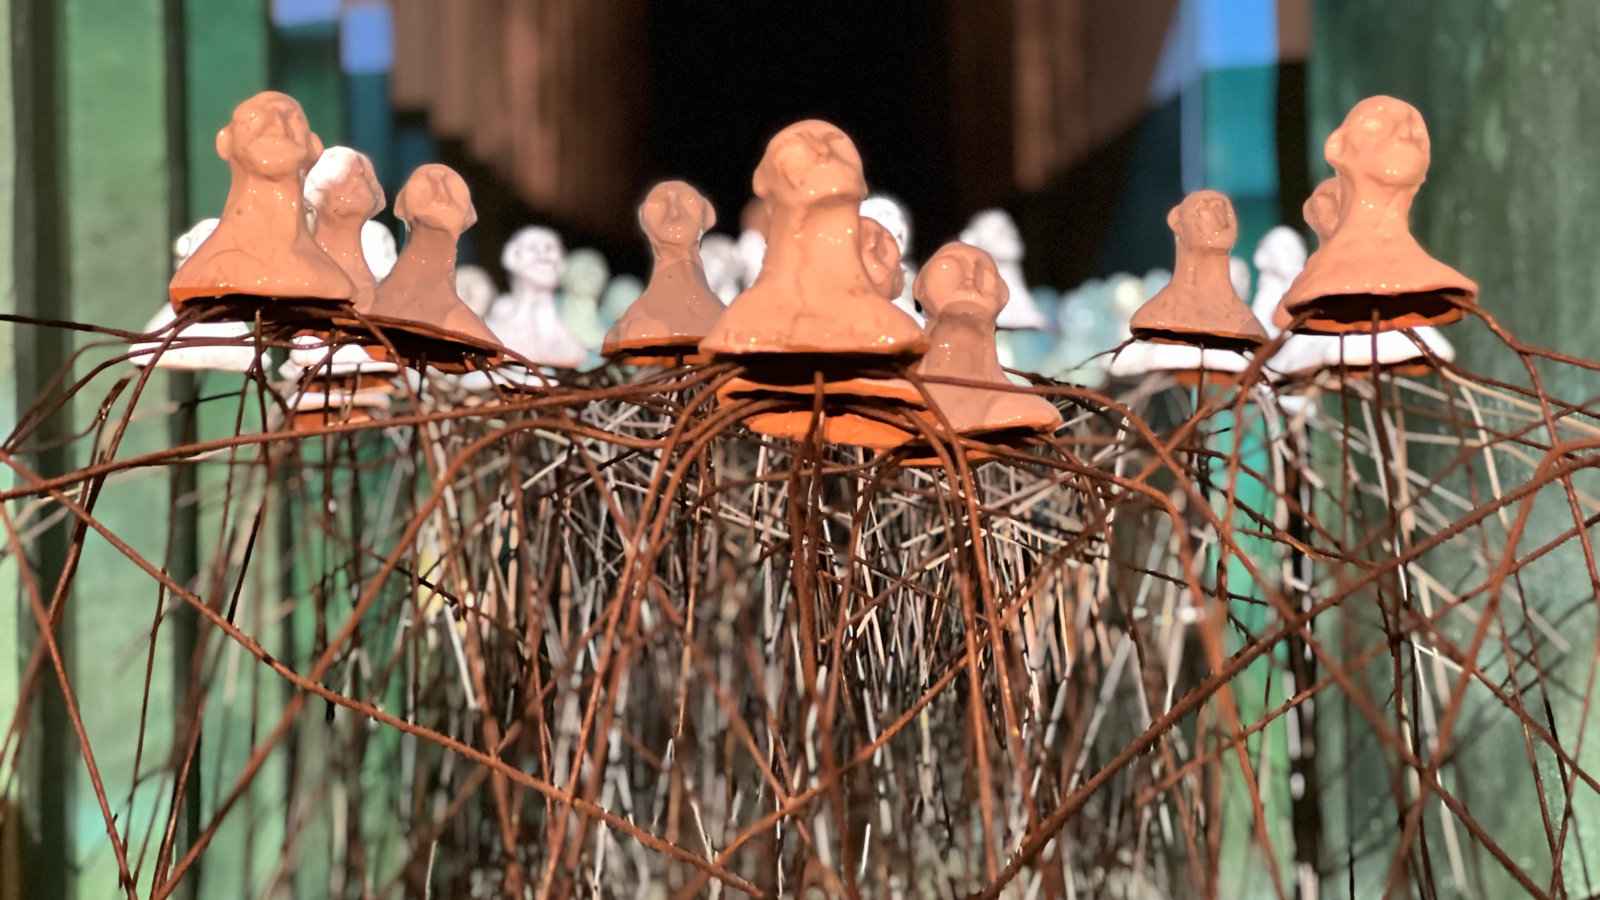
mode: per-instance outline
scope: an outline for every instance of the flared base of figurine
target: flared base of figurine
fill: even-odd
[[[1178,327],[1155,328],[1137,327],[1130,330],[1134,339],[1163,344],[1182,345],[1206,349],[1246,353],[1256,350],[1265,343],[1265,337],[1243,332],[1204,330],[1190,330]]]
[[[1343,294],[1308,298],[1291,305],[1280,305],[1273,318],[1279,328],[1290,328],[1299,333],[1329,335],[1362,334],[1450,324],[1462,320],[1467,309],[1475,302],[1471,293],[1460,289],[1445,289],[1389,295],[1375,294]]]
[[[911,383],[896,377],[875,378],[863,375],[861,366],[848,365],[848,361],[785,356],[781,365],[769,360],[757,360],[747,367],[745,375],[731,379],[718,390],[719,401],[726,403],[747,399],[780,400],[796,408],[762,413],[746,419],[746,425],[758,433],[799,441],[811,433],[813,410],[820,390],[823,419],[823,436],[826,442],[888,450],[911,438],[909,431],[891,424],[894,420],[926,409],[921,393]]]
[[[363,347],[374,360],[387,361],[420,369],[429,366],[447,374],[461,374],[498,365],[503,359],[502,349],[470,337],[419,323],[368,315],[366,322],[381,334],[382,339]],[[354,326],[366,329],[365,325],[346,320],[339,324],[347,328]],[[384,342],[393,347],[393,354]]]

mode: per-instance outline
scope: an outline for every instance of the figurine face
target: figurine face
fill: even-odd
[[[363,257],[369,269],[377,280],[381,280],[387,277],[394,267],[398,258],[397,244],[393,233],[379,222],[368,221],[363,224],[360,235]]]
[[[861,258],[868,280],[879,294],[887,298],[899,297],[904,285],[904,272],[900,264],[902,256],[899,245],[889,230],[873,219],[862,217]]]
[[[753,178],[754,193],[765,200],[784,206],[810,205],[832,198],[843,198],[859,201],[867,194],[861,159],[852,141],[837,127],[819,120],[807,120],[789,126],[771,140]]]
[[[465,181],[453,170],[441,164],[430,164],[417,168],[396,198],[395,214],[413,228],[428,227],[443,230],[454,235],[460,235],[475,223],[477,216]]]
[[[1012,217],[1003,209],[989,209],[976,214],[960,235],[961,242],[982,249],[997,260],[1016,261],[1023,259],[1024,249],[1020,234]]]
[[[1395,188],[1419,185],[1426,174],[1430,158],[1430,142],[1425,124],[1419,112],[1408,103],[1391,97],[1379,96],[1364,99],[1352,109],[1340,127],[1331,134],[1325,146],[1325,156],[1329,162],[1342,172],[1347,171]]]
[[[559,285],[564,259],[564,249],[560,238],[553,230],[539,226],[528,226],[516,232],[506,245],[502,255],[502,267],[515,278],[520,278],[542,289],[553,290]]]
[[[1303,218],[1321,242],[1326,242],[1337,228],[1342,200],[1339,177],[1331,177],[1321,182],[1304,204],[1302,210]]]
[[[456,293],[468,307],[480,318],[484,318],[497,295],[497,290],[489,273],[480,267],[472,265],[458,266],[456,273]]]
[[[303,111],[298,102],[283,93],[264,91],[237,105],[228,125],[218,132],[215,145],[219,157],[263,178],[280,179],[306,172],[323,152],[321,140],[310,129]]]
[[[591,248],[578,248],[568,256],[561,277],[561,283],[568,296],[597,299],[604,290],[610,276],[609,267],[604,258],[598,251]]]
[[[1215,191],[1197,191],[1189,196],[1169,214],[1168,223],[1184,248],[1227,250],[1237,241],[1237,224],[1231,203],[1225,195]]]
[[[914,286],[914,295],[932,317],[937,317],[959,305],[968,304],[976,307],[982,314],[991,319],[997,316],[1008,300],[1008,290],[992,257],[979,248],[959,242],[952,242],[941,248],[920,270]]]
[[[716,222],[715,212],[707,200],[693,187],[682,181],[666,181],[652,188],[639,210],[640,224],[654,247],[674,247],[688,249]]]
[[[307,200],[321,218],[335,218],[357,217],[368,219],[380,212],[385,204],[385,197],[369,159],[365,155],[346,147],[330,147],[322,154],[307,175],[304,192]]]
[[[860,215],[865,219],[872,219],[887,229],[903,254],[910,251],[910,227],[909,216],[901,205],[891,198],[881,195],[873,195],[861,202]]]

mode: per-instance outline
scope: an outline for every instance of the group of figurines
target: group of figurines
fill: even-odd
[[[910,462],[937,436],[973,435],[996,441],[1056,430],[1061,415],[1007,365],[1086,382],[1170,373],[1187,382],[1290,384],[1323,371],[1407,370],[1448,361],[1452,350],[1434,327],[1458,320],[1476,301],[1477,285],[1427,253],[1410,234],[1409,209],[1431,161],[1426,126],[1413,106],[1384,95],[1360,101],[1326,142],[1325,155],[1335,172],[1306,202],[1303,215],[1320,244],[1310,256],[1295,229],[1279,226],[1262,239],[1253,259],[1260,274],[1250,305],[1249,268],[1229,255],[1237,239],[1237,221],[1227,196],[1207,189],[1188,195],[1167,217],[1177,243],[1174,270],[1089,284],[1063,297],[1026,288],[1018,229],[1002,210],[981,212],[963,233],[914,268],[909,259],[910,219],[895,200],[868,192],[861,159],[848,135],[824,121],[800,121],[773,136],[757,168],[739,239],[709,233],[717,217],[707,198],[682,180],[651,188],[637,213],[655,261],[647,283],[610,274],[594,250],[565,255],[560,237],[548,228],[525,227],[501,254],[511,291],[501,296],[485,270],[456,264],[456,242],[476,219],[468,187],[458,173],[438,163],[417,168],[395,198],[394,213],[408,229],[403,250],[375,218],[387,202],[369,159],[348,147],[323,148],[295,99],[266,91],[240,104],[215,141],[233,176],[225,210],[179,239],[169,301],[131,357],[140,365],[242,371],[266,364],[252,336],[282,335],[292,348],[280,370],[294,424],[368,419],[403,391],[470,397],[550,389],[554,371],[611,362],[643,368],[732,361],[742,368],[719,384],[719,402],[751,401],[743,423],[759,433],[887,450],[906,446]]]

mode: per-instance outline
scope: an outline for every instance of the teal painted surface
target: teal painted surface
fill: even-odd
[[[186,81],[189,130],[188,142],[190,211],[197,217],[216,214],[225,200],[228,184],[228,170],[215,153],[215,136],[240,101],[269,86],[267,0],[186,0],[183,7],[188,50]]]
[[[289,94],[300,102],[311,126],[327,146],[346,144],[345,92],[339,58],[338,26],[335,21],[279,28],[273,33],[271,55],[271,83],[273,88]]]
[[[1467,0],[1428,4],[1397,4],[1371,0],[1319,0],[1317,7],[1310,69],[1315,177],[1328,173],[1320,154],[1324,138],[1356,100],[1373,93],[1390,93],[1415,103],[1429,124],[1434,163],[1415,210],[1415,230],[1424,245],[1480,282],[1482,306],[1522,340],[1591,357],[1599,355],[1593,296],[1600,279],[1600,131],[1600,93],[1591,88],[1600,74],[1600,5],[1586,0],[1521,3]],[[1521,730],[1503,713],[1475,731],[1460,749],[1460,771],[1493,773],[1492,782],[1461,779],[1450,783],[1515,861],[1549,885],[1552,868]],[[1575,542],[1526,571],[1520,585],[1531,609],[1565,608],[1589,593],[1583,560]],[[1566,889],[1576,896],[1594,891],[1594,848],[1600,845],[1600,797],[1579,788],[1573,802],[1573,831],[1562,855]],[[1529,379],[1520,361],[1483,327],[1471,322],[1449,328],[1461,366],[1524,386]],[[1550,643],[1541,644],[1544,661],[1566,685],[1584,685],[1595,655],[1587,640],[1597,629],[1595,604],[1587,601],[1560,629],[1585,645],[1557,663]],[[1521,549],[1525,552],[1572,524],[1559,490],[1544,491]],[[1546,366],[1541,373],[1551,394],[1587,401],[1598,392],[1595,374]],[[1477,896],[1521,896],[1522,892],[1491,859],[1469,873]],[[1571,747],[1580,728],[1581,705],[1558,691],[1548,698],[1555,727]],[[1537,756],[1557,820],[1566,810],[1554,761],[1543,751]],[[1592,721],[1578,762],[1591,772],[1600,766]],[[1383,875],[1378,861],[1358,866],[1358,885],[1375,886]],[[1502,459],[1501,477],[1510,483],[1528,477],[1528,468]],[[1487,710],[1482,692],[1469,693],[1469,715]],[[1436,801],[1427,814],[1430,841],[1439,837]],[[1525,625],[1519,608],[1506,612],[1513,631]],[[1580,836],[1590,860],[1586,878],[1576,847]],[[1353,803],[1352,832],[1360,835],[1359,803]],[[1529,705],[1543,704],[1544,694],[1531,690]],[[1495,665],[1489,676],[1506,678],[1505,666]],[[1345,835],[1330,835],[1330,844],[1342,846]],[[1430,561],[1448,573],[1448,559]],[[1382,782],[1355,782],[1378,791]]]

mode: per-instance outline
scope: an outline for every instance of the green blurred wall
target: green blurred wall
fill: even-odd
[[[1425,247],[1479,281],[1482,307],[1524,341],[1584,356],[1600,356],[1594,294],[1600,273],[1600,106],[1600,4],[1590,0],[1461,0],[1399,4],[1391,0],[1318,0],[1309,78],[1313,179],[1331,174],[1321,155],[1323,140],[1358,99],[1376,93],[1389,93],[1417,105],[1428,123],[1433,151],[1432,169],[1415,208],[1415,231]],[[1522,735],[1507,713],[1499,713],[1490,728],[1469,735],[1457,766],[1487,776],[1451,784],[1516,862],[1549,885],[1551,865]],[[1575,541],[1555,558],[1526,573],[1520,584],[1532,608],[1569,607],[1590,592]],[[1464,368],[1520,385],[1530,384],[1521,360],[1482,326],[1470,321],[1447,330]],[[1576,837],[1568,837],[1562,866],[1572,896],[1593,892],[1594,847],[1600,846],[1600,797],[1580,786],[1573,801],[1573,826],[1590,858],[1585,876]],[[1561,629],[1582,645],[1550,674],[1581,694],[1595,651],[1586,639],[1597,628],[1593,602]],[[1540,373],[1549,392],[1579,402],[1600,394],[1600,376],[1570,367],[1548,367]],[[1558,488],[1543,493],[1522,552],[1572,525]],[[1566,746],[1576,744],[1582,707],[1571,693],[1554,691],[1548,714]],[[1524,894],[1491,860],[1475,873],[1474,896],[1506,897]],[[1542,750],[1537,755],[1557,823],[1565,811],[1555,760]],[[1358,867],[1357,884],[1380,890],[1384,854]],[[1579,762],[1591,772],[1600,765],[1592,720]],[[1428,809],[1430,841],[1440,837],[1437,800]],[[1542,693],[1531,689],[1526,702],[1544,722]],[[1529,473],[1502,460],[1501,478],[1513,481]],[[1353,774],[1350,789],[1381,789]],[[1475,689],[1467,697],[1482,702],[1485,693]]]

